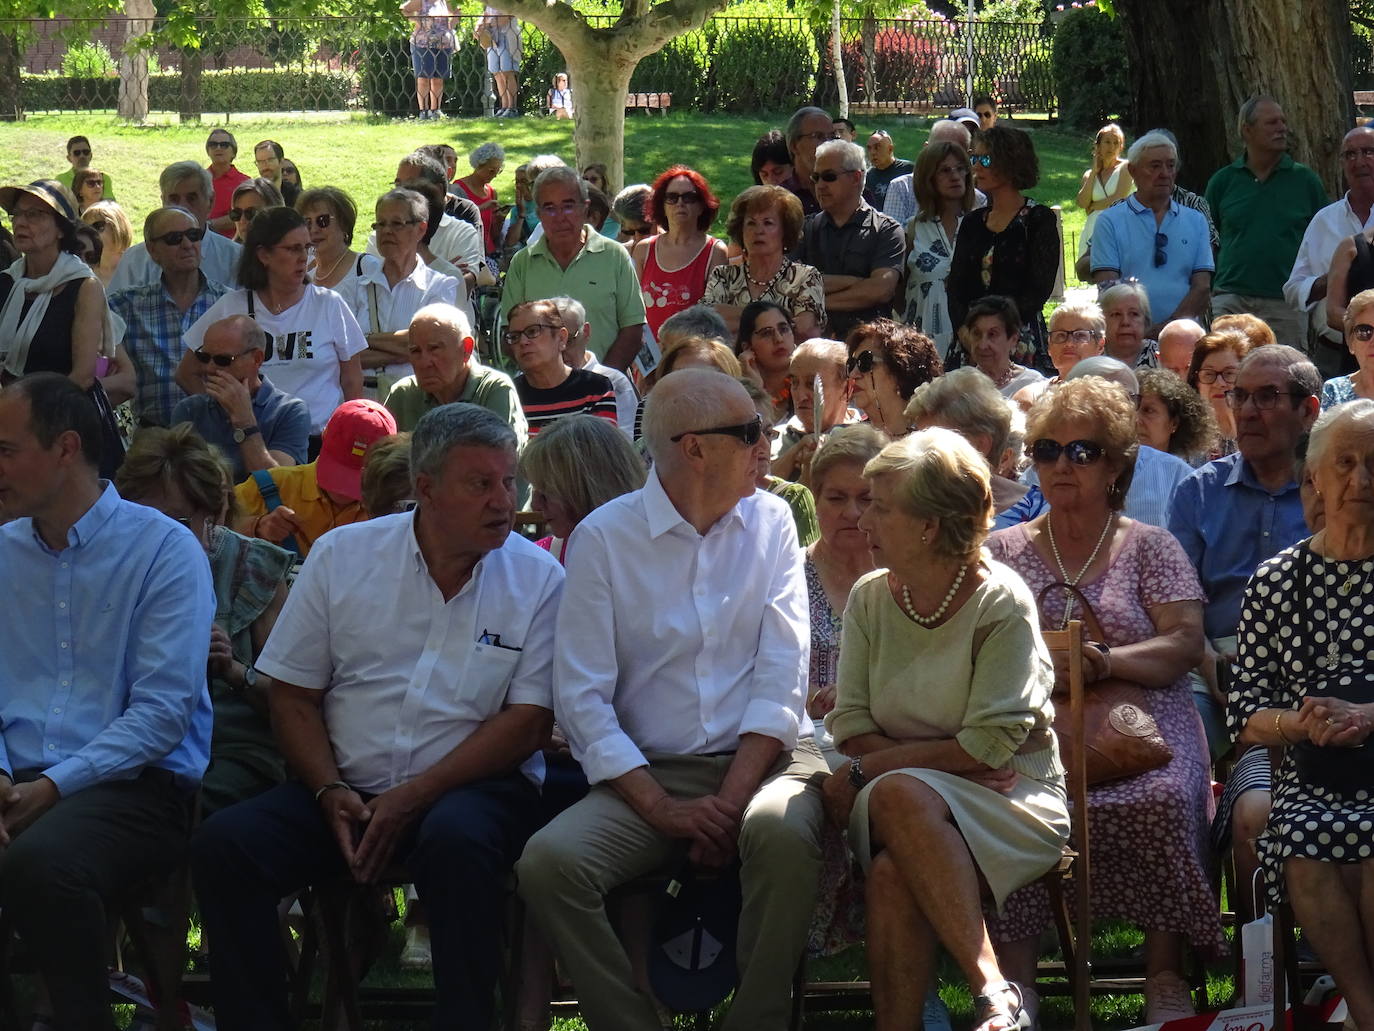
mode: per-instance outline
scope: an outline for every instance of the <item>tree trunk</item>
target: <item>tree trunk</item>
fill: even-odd
[[[1337,154],[1343,136],[1353,124],[1353,100],[1351,91],[1349,11],[1346,0],[1311,0],[1299,4],[1278,0],[1117,0],[1116,9],[1125,30],[1137,130],[1168,126],[1179,138],[1182,184],[1201,192],[1211,174],[1241,153],[1236,121],[1240,105],[1252,94],[1271,94],[1283,107],[1290,127],[1293,158],[1312,167],[1334,197],[1341,189]]]
[[[863,17],[861,34],[864,59],[864,98],[867,103],[874,104],[879,102],[876,68],[876,47],[877,21],[870,13]]]
[[[0,32],[0,121],[23,121],[24,113],[21,84],[22,53],[16,35]]]
[[[151,31],[156,12],[153,0],[125,0],[126,34],[119,64],[120,83],[118,103],[118,117],[141,125],[146,119],[149,107],[148,98],[149,63],[146,51],[137,45],[140,37]]]
[[[840,0],[833,0],[832,5],[831,36],[831,55],[838,95],[838,117],[849,118],[849,100],[846,76],[843,63],[843,50],[841,32]]]
[[[202,87],[202,76],[204,61],[203,51],[198,48],[182,48],[181,59],[181,93],[179,105],[179,121],[183,123],[198,124],[201,120],[203,106]]]
[[[566,59],[570,79],[578,84],[574,112],[574,140],[577,168],[585,168],[589,163],[600,162],[606,165],[608,183],[616,192],[623,185],[625,104],[630,79],[638,60],[615,44],[596,39],[580,41],[554,40]]]

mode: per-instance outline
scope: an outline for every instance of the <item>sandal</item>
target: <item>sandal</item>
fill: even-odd
[[[1027,1031],[1031,1025],[1031,1020],[1024,1007],[1024,992],[1018,983],[1010,981],[1003,981],[985,986],[984,993],[974,997],[974,1031]],[[1009,1005],[1009,996],[1014,996],[1014,1003]]]

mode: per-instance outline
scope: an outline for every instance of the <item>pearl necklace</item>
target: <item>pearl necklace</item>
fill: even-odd
[[[1058,548],[1054,534],[1052,518],[1046,515],[1047,534],[1051,550],[1063,581],[1071,586],[1076,586],[1092,564],[1101,548],[1115,520],[1115,514],[1110,512],[1101,533],[1087,560],[1074,577],[1070,578]],[[1072,596],[1066,602],[1062,628],[1067,628],[1072,607]]]
[[[330,279],[344,260],[348,258],[352,252],[346,247],[343,252],[326,273],[322,277],[319,273],[317,259],[315,274],[312,281],[318,284],[323,279]]]
[[[968,565],[961,565],[951,587],[938,607],[929,617],[923,617],[917,613],[911,600],[909,587],[903,583],[902,590],[902,596],[904,609],[912,620],[923,626],[931,626],[938,622],[942,617],[964,581]]]
[[[765,292],[769,292],[787,271],[791,264],[791,260],[784,257],[778,271],[769,281],[765,282],[755,279],[751,274],[747,258],[743,262],[746,278],[751,285],[761,288]]]
[[[994,385],[999,389],[1004,387],[1011,382],[1014,377],[1024,371],[1023,367],[1015,363],[1011,363],[1005,373],[993,378]]]

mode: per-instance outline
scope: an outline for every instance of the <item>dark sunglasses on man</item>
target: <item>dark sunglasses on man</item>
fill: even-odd
[[[761,440],[763,433],[762,417],[757,415],[752,421],[742,424],[688,431],[676,435],[671,438],[672,443],[680,442],[686,435],[725,435],[735,437],[749,447],[755,446]]]
[[[240,357],[248,352],[243,352],[233,355],[210,355],[198,349],[191,352],[201,364],[206,365],[213,363],[220,368],[228,368]]]
[[[168,246],[179,246],[184,238],[197,243],[206,235],[203,228],[196,227],[190,229],[167,232],[159,236],[152,237],[148,239],[160,242]]]

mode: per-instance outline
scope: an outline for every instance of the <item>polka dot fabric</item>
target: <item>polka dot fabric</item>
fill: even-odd
[[[1347,562],[1325,559],[1304,542],[1282,552],[1260,566],[1248,586],[1239,625],[1236,671],[1228,701],[1228,726],[1234,738],[1257,711],[1269,708],[1298,708],[1309,690],[1338,696],[1357,681],[1374,676],[1374,661],[1369,636],[1374,620],[1374,560]],[[1271,897],[1280,902],[1284,897],[1282,863],[1291,856],[1338,863],[1356,863],[1374,856],[1374,786],[1344,794],[1302,782],[1290,748],[1285,753],[1273,791],[1273,805],[1267,826],[1256,845]],[[1327,665],[1332,653],[1336,664]]]

